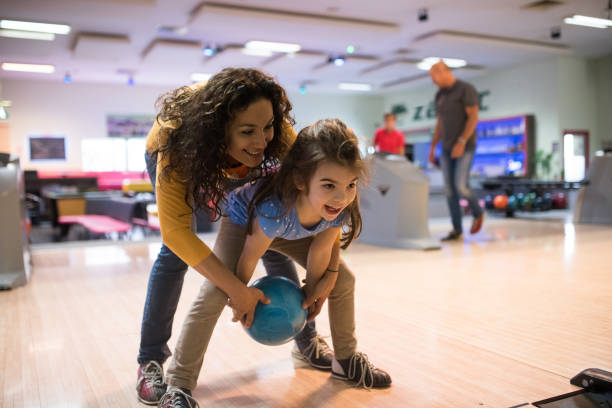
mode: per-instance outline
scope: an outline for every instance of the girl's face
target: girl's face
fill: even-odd
[[[298,200],[298,204],[302,209],[300,216],[301,221],[309,221],[314,223],[318,222],[322,218],[332,222],[348,205],[354,201],[357,193],[358,173],[354,170],[331,161],[324,161],[318,167],[308,184],[308,193],[306,193],[305,186],[298,183],[297,187],[301,191]]]
[[[228,155],[234,160],[252,168],[260,166],[263,159],[265,149],[274,136],[274,131],[273,122],[274,118],[272,104],[268,99],[262,98],[253,103],[243,110],[237,112],[229,124],[227,130],[229,137]]]

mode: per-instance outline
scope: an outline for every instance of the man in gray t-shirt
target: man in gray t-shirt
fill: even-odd
[[[436,146],[442,140],[442,151],[440,162],[444,178],[446,195],[453,226],[453,230],[441,240],[456,240],[462,237],[462,219],[459,196],[464,196],[474,217],[470,233],[474,234],[481,229],[484,218],[484,213],[468,184],[469,174],[476,148],[475,128],[478,121],[478,112],[479,98],[475,88],[470,84],[456,79],[451,71],[444,62],[440,61],[430,68],[430,76],[439,89],[435,97],[437,120],[435,127],[428,160],[435,165],[435,158],[434,154]]]

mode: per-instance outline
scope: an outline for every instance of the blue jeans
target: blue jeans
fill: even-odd
[[[470,170],[475,153],[475,149],[466,149],[463,155],[458,158],[451,158],[451,152],[443,149],[440,159],[440,163],[443,173],[445,188],[445,192],[453,226],[454,231],[462,233],[462,216],[459,199],[462,195],[467,201],[472,215],[476,218],[480,217],[483,211],[468,184]]]
[[[137,360],[140,365],[153,359],[162,363],[172,354],[167,344],[171,336],[173,321],[188,265],[184,262],[163,243],[152,269],[149,279],[142,321],[140,346]],[[294,264],[288,257],[274,251],[267,251],[262,258],[267,274],[271,276],[285,276],[301,286]],[[314,320],[308,324],[305,328],[295,339],[298,343],[304,344],[316,335]],[[149,177],[154,187],[157,161],[145,153],[145,158]]]

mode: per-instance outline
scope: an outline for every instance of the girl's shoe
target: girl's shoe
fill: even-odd
[[[333,352],[325,341],[320,335],[316,335],[307,344],[302,344],[296,340],[292,353],[293,356],[306,362],[314,368],[326,371],[330,371],[332,367],[332,360],[334,356]]]
[[[367,355],[363,353],[357,352],[350,357],[349,359],[339,360],[334,359],[332,363],[332,377],[354,383],[356,387],[362,387],[367,389],[374,388],[385,388],[390,386],[392,382],[390,375],[386,372],[374,366],[368,359]]]

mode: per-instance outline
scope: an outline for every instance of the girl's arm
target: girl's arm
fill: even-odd
[[[262,257],[269,247],[273,239],[267,237],[259,225],[257,218],[255,217],[253,221],[252,230],[252,235],[247,235],[242,252],[237,265],[237,276],[242,282],[246,284],[250,281],[258,260]]]
[[[307,295],[302,307],[309,310],[308,321],[312,320],[320,311],[324,303],[335,286],[339,265],[339,258],[341,228],[329,228],[315,236],[310,246],[307,261],[307,273],[305,291]]]

